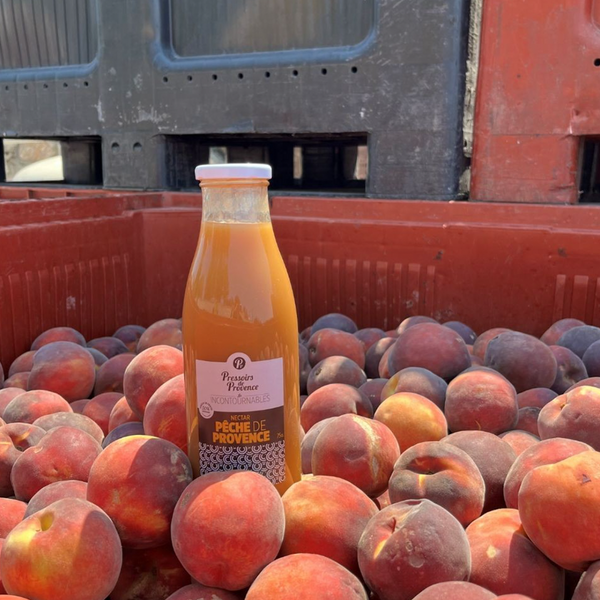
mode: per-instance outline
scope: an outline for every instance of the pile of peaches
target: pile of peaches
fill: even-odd
[[[347,316],[328,313],[299,335],[303,478],[280,496],[269,481],[255,472],[212,473],[194,480],[188,458],[180,319],[164,319],[147,328],[127,324],[109,337],[88,340],[73,328],[59,327],[43,332],[0,376],[0,582],[0,600],[354,600],[600,600],[600,329],[572,318],[556,322],[540,338],[501,327],[477,334],[462,322],[439,323],[425,316],[408,317],[395,330],[361,329]]]

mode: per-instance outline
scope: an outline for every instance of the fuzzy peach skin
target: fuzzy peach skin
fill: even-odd
[[[158,547],[169,542],[172,515],[180,496],[192,479],[191,466],[186,454],[169,442],[152,436],[128,436],[112,443],[104,449],[91,468],[88,481],[87,499],[103,509],[114,522],[124,547],[135,548]]]
[[[7,423],[27,423],[31,424],[40,417],[46,415],[58,412],[67,412],[71,413],[72,409],[67,401],[63,397],[56,393],[50,391],[40,390],[24,392],[15,397],[5,408],[2,418]]]
[[[197,583],[193,583],[182,588],[170,595],[166,600],[242,600],[242,596],[237,593],[202,585]]]
[[[562,335],[573,328],[585,325],[585,323],[578,319],[570,318],[566,318],[555,322],[549,327],[541,337],[540,340],[548,345],[555,345]]]
[[[61,341],[71,342],[83,347],[86,346],[86,341],[83,335],[73,328],[67,327],[54,327],[40,334],[32,343],[31,350],[38,350],[43,346],[54,342]]]
[[[160,345],[150,348],[137,355],[129,364],[126,369],[123,381],[123,390],[128,403],[132,410],[137,416],[139,420],[143,419],[144,410],[150,398],[161,385],[174,377],[183,373],[183,353],[179,350],[170,346]]]
[[[107,515],[97,507],[85,500],[69,498],[55,503],[27,518],[11,531],[4,542],[0,564],[3,584],[9,593],[37,600],[104,600],[111,592],[117,580],[122,564],[122,550],[115,527]]]
[[[432,585],[446,581],[466,581],[470,573],[470,552],[467,537],[460,523],[446,510],[428,500],[408,500],[388,506],[370,520],[359,542],[358,559],[362,576],[371,590],[384,600],[411,600],[419,593]]]
[[[11,498],[0,498],[0,538],[5,538],[12,529],[23,520],[27,507],[27,503]]]
[[[126,325],[119,328],[112,336],[121,340],[127,347],[129,351],[135,353],[136,351],[139,339],[146,329],[138,325]]]
[[[13,399],[24,392],[23,388],[13,387],[9,387],[0,389],[0,417],[2,417],[4,410]]]
[[[33,366],[28,379],[28,390],[47,390],[59,394],[69,402],[89,397],[93,389],[96,375],[95,362],[90,353],[84,348],[72,342],[54,342],[43,347],[36,352],[33,361]]]
[[[525,531],[534,544],[550,559],[567,569],[575,571],[583,571],[591,563],[600,559],[600,537],[596,526],[600,521],[600,452],[588,451],[570,457],[557,463],[538,467],[529,472],[523,480],[518,498],[519,512]]]
[[[306,433],[301,443],[301,450],[302,470],[303,474],[308,474],[312,473],[312,452],[317,438],[325,426],[337,418],[338,417],[329,417],[314,424]]]
[[[65,480],[52,483],[38,491],[27,504],[27,509],[25,513],[26,518],[52,504],[57,501],[67,498],[78,498],[86,501],[87,491],[87,483],[79,480]]]
[[[137,352],[141,353],[151,347],[164,345],[174,347],[181,350],[182,346],[182,338],[181,321],[177,319],[169,319],[161,320],[153,324],[142,333],[137,344]]]
[[[537,549],[525,533],[520,520],[518,511],[513,509],[501,509],[487,513],[469,525],[466,531],[471,550],[471,571],[470,582],[477,584],[497,594],[519,593],[540,600],[563,600],[565,580],[564,571],[545,556],[541,551]]]
[[[281,556],[300,553],[320,554],[334,560],[355,574],[359,573],[356,553],[359,540],[368,522],[378,511],[377,506],[366,494],[350,483],[340,478],[327,476],[314,476],[293,485],[287,490],[282,499],[285,511],[285,536],[281,550]]]
[[[520,430],[511,430],[504,433],[499,436],[502,440],[509,444],[517,456],[521,454],[526,450],[540,441],[540,438],[528,432]]]
[[[406,392],[418,394],[425,397],[431,401],[443,411],[444,408],[448,384],[440,377],[428,370],[420,367],[408,367],[394,374],[388,381],[381,393],[380,400],[382,402],[387,398],[395,393]]]
[[[71,412],[60,412],[40,417],[32,424],[46,431],[62,426],[73,427],[87,433],[92,437],[101,445],[104,435],[100,427],[91,419],[82,414]]]
[[[436,584],[427,588],[427,589],[417,595],[413,600],[491,600],[497,598],[495,594],[475,584],[466,582],[451,581]]]
[[[246,596],[246,600],[313,600],[317,599],[330,600],[367,600],[366,591],[358,579],[346,569],[332,560],[320,555],[300,553],[278,559],[266,567],[259,575],[250,588]]]
[[[312,474],[317,475],[327,475],[339,477],[352,483],[371,497],[377,497],[387,489],[389,479],[400,453],[398,443],[394,435],[386,425],[375,420],[350,414],[337,417],[325,427],[316,440],[312,453]]]
[[[30,350],[21,355],[14,360],[8,372],[8,377],[21,372],[28,372],[32,370],[33,364],[33,358],[36,352],[35,350]]]
[[[489,342],[500,334],[511,331],[511,330],[504,328],[493,328],[480,334],[475,341],[473,345],[472,352],[473,355],[483,361],[485,359],[485,355]]]
[[[121,354],[130,352],[126,345],[121,340],[117,338],[107,336],[90,340],[87,344],[87,347],[96,350],[109,359]]]
[[[519,408],[533,407],[541,409],[552,400],[558,396],[556,392],[548,388],[533,388],[517,394],[517,401]]]
[[[107,361],[98,369],[94,389],[94,396],[98,396],[105,393],[112,392],[123,394],[124,375],[127,368],[135,357],[133,354],[128,353],[115,356]]]
[[[13,466],[20,455],[20,452],[15,447],[10,437],[6,434],[0,432],[0,497],[8,497],[14,494],[10,478]]]
[[[600,597],[600,561],[593,563],[581,577],[574,592],[572,600],[598,600]]]
[[[358,388],[368,381],[366,375],[359,365],[352,360],[343,356],[330,356],[317,363],[311,370],[307,379],[307,391],[309,395],[313,393],[320,388],[326,385],[338,383],[345,384]]]
[[[109,418],[108,431],[111,432],[117,427],[126,423],[135,422],[141,422],[138,417],[131,409],[125,397],[119,399],[111,411]]]
[[[93,420],[100,428],[105,436],[109,431],[109,421],[111,412],[115,405],[122,397],[122,393],[111,392],[107,392],[96,396],[87,402],[83,409],[82,414]]]
[[[195,580],[204,585],[234,591],[248,587],[265,566],[275,559],[280,549],[284,533],[285,519],[282,501],[276,489],[265,477],[251,471],[211,472],[198,478],[185,490],[175,508],[171,531],[174,550],[182,564]]]
[[[350,359],[354,362],[363,370],[365,366],[365,350],[361,341],[352,334],[342,331],[330,328],[323,328],[312,334],[307,346],[309,357],[309,362],[313,367],[321,361],[331,356],[344,356]]]
[[[14,446],[18,450],[23,451],[38,444],[41,439],[48,433],[43,429],[32,424],[19,422],[9,423],[0,427],[0,433],[7,435],[11,439]]]
[[[22,390],[28,390],[28,385],[29,372],[20,372],[22,373],[17,373],[10,377],[5,380],[3,384],[3,389],[14,388],[19,388]]]

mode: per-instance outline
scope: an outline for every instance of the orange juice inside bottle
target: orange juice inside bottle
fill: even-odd
[[[214,471],[253,470],[269,478],[281,494],[301,477],[298,344],[296,307],[289,278],[276,242],[270,219],[267,190],[270,167],[266,165],[226,165],[203,165],[195,170],[203,191],[203,214],[199,242],[188,279],[183,310],[183,331],[189,455],[196,476]]]

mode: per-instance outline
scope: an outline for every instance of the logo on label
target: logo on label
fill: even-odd
[[[208,419],[212,417],[214,412],[214,411],[211,405],[207,402],[203,402],[199,407],[199,411],[202,417]]]
[[[233,361],[233,365],[235,369],[240,370],[244,368],[246,364],[245,358],[241,357],[236,357]]]

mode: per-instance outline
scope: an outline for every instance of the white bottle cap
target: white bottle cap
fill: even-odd
[[[267,164],[251,163],[226,163],[222,164],[212,164],[200,165],[195,168],[195,180],[220,179],[271,179],[272,175],[272,170],[271,166]]]

